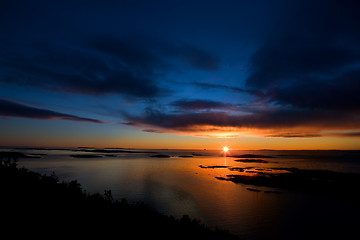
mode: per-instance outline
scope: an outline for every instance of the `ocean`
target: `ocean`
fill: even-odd
[[[347,199],[289,188],[256,185],[226,180],[231,175],[241,174],[251,177],[255,175],[287,171],[294,168],[304,170],[326,170],[348,174],[360,174],[360,151],[316,151],[232,150],[225,154],[219,150],[177,150],[165,149],[161,150],[135,149],[102,149],[82,148],[66,149],[23,148],[19,149],[5,149],[1,151],[19,151],[31,157],[19,159],[19,165],[42,174],[55,174],[62,181],[77,180],[88,193],[101,193],[110,189],[115,200],[126,198],[131,204],[142,202],[161,213],[178,217],[185,215],[198,219],[204,224],[212,228],[216,227],[228,230],[245,239],[255,240],[260,239],[322,239],[343,236],[352,236],[357,234],[357,227],[360,223],[359,218],[360,208],[358,203]]]

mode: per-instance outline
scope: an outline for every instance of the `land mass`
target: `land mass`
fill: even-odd
[[[239,172],[242,174],[230,174],[225,177],[215,177],[216,179],[257,186],[264,186],[278,188],[304,191],[343,199],[355,202],[360,201],[360,193],[359,189],[360,183],[360,174],[335,172],[327,170],[309,170],[294,168],[256,168],[252,167],[242,168],[235,167],[237,168],[228,167],[229,170]]]
[[[24,156],[17,153],[2,153],[0,155],[0,188],[1,196],[0,200],[2,223],[2,236],[11,236],[11,238],[25,237],[30,238],[35,237],[39,238],[62,237],[100,238],[129,237],[136,239],[145,237],[150,239],[154,238],[159,239],[184,239],[188,238],[209,239],[240,239],[224,230],[208,228],[197,220],[185,215],[179,219],[158,213],[142,204],[129,204],[126,200],[114,201],[110,190],[106,190],[103,194],[88,194],[77,181],[61,182],[54,174],[50,176],[39,174],[26,169],[17,167],[16,160]]]

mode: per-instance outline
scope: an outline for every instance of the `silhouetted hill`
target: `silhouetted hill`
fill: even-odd
[[[16,166],[16,159],[7,154],[1,157],[0,168],[0,188],[1,196],[0,200],[1,212],[1,233],[13,239],[18,237],[55,238],[69,238],[80,237],[81,239],[98,237],[103,239],[110,237],[116,239],[136,239],[140,238],[159,239],[184,239],[188,238],[213,239],[238,239],[238,237],[221,230],[210,230],[196,220],[187,216],[177,219],[160,214],[141,204],[133,205],[128,204],[126,200],[116,201],[112,199],[111,191],[105,191],[103,195],[99,194],[87,194],[77,181],[65,182],[60,182],[55,175],[49,176],[42,175]]]

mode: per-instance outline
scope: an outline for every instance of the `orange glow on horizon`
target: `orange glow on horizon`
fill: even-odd
[[[96,131],[92,128],[89,128],[81,123],[77,123],[60,121],[51,121],[39,129],[35,120],[29,120],[23,125],[17,124],[18,128],[9,128],[3,135],[7,137],[0,140],[0,146],[37,147],[83,147],[110,148],[108,147],[131,148],[156,149],[199,149],[216,150],[223,153],[223,147],[227,146],[230,151],[237,149],[246,150],[266,149],[283,150],[314,150],[321,149],[360,150],[360,144],[359,137],[343,137],[347,134],[350,135],[351,131],[343,131],[344,135],[338,135],[332,131],[322,131],[323,136],[310,136],[314,133],[319,133],[318,129],[303,129],[299,128],[287,129],[272,129],[264,130],[254,129],[222,128],[211,126],[206,126],[196,132],[175,129],[166,133],[164,128],[162,133],[140,131],[129,127],[119,130],[117,126],[101,125],[97,126]],[[66,129],[60,132],[59,129]],[[229,137],[234,134],[236,137]]]
[[[159,149],[198,149],[219,150],[223,152],[223,146],[219,146],[219,139],[214,138],[183,136],[167,134],[153,134],[145,133],[145,134],[122,137],[115,136],[111,137],[105,136],[101,138],[95,135],[87,138],[80,137],[66,138],[62,137],[56,138],[43,137],[35,138],[32,137],[19,139],[11,137],[5,141],[0,141],[0,146],[11,146],[46,147],[74,147],[85,146],[101,148],[113,147],[130,148]],[[262,149],[287,150],[316,150],[321,149],[325,150],[330,149],[355,150],[360,150],[359,138],[338,138],[334,137],[310,138],[277,138],[255,137],[240,137],[236,138],[227,139],[227,144],[231,144],[232,148],[227,145],[229,149],[228,154],[233,149],[251,150]]]

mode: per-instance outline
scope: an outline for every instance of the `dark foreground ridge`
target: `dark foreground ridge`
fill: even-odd
[[[13,239],[18,237],[57,238],[64,237],[68,238],[81,237],[81,239],[99,237],[103,239],[107,238],[138,239],[142,238],[153,239],[186,239],[190,238],[209,239],[238,239],[238,237],[223,230],[207,228],[197,220],[184,215],[180,220],[156,212],[141,204],[131,205],[125,200],[114,202],[110,189],[103,194],[87,194],[76,180],[68,183],[60,182],[55,175],[47,176],[36,173],[23,168],[17,168],[16,159],[23,156],[18,154],[0,153],[0,186],[1,196],[0,200],[1,212],[2,235],[9,236]]]

